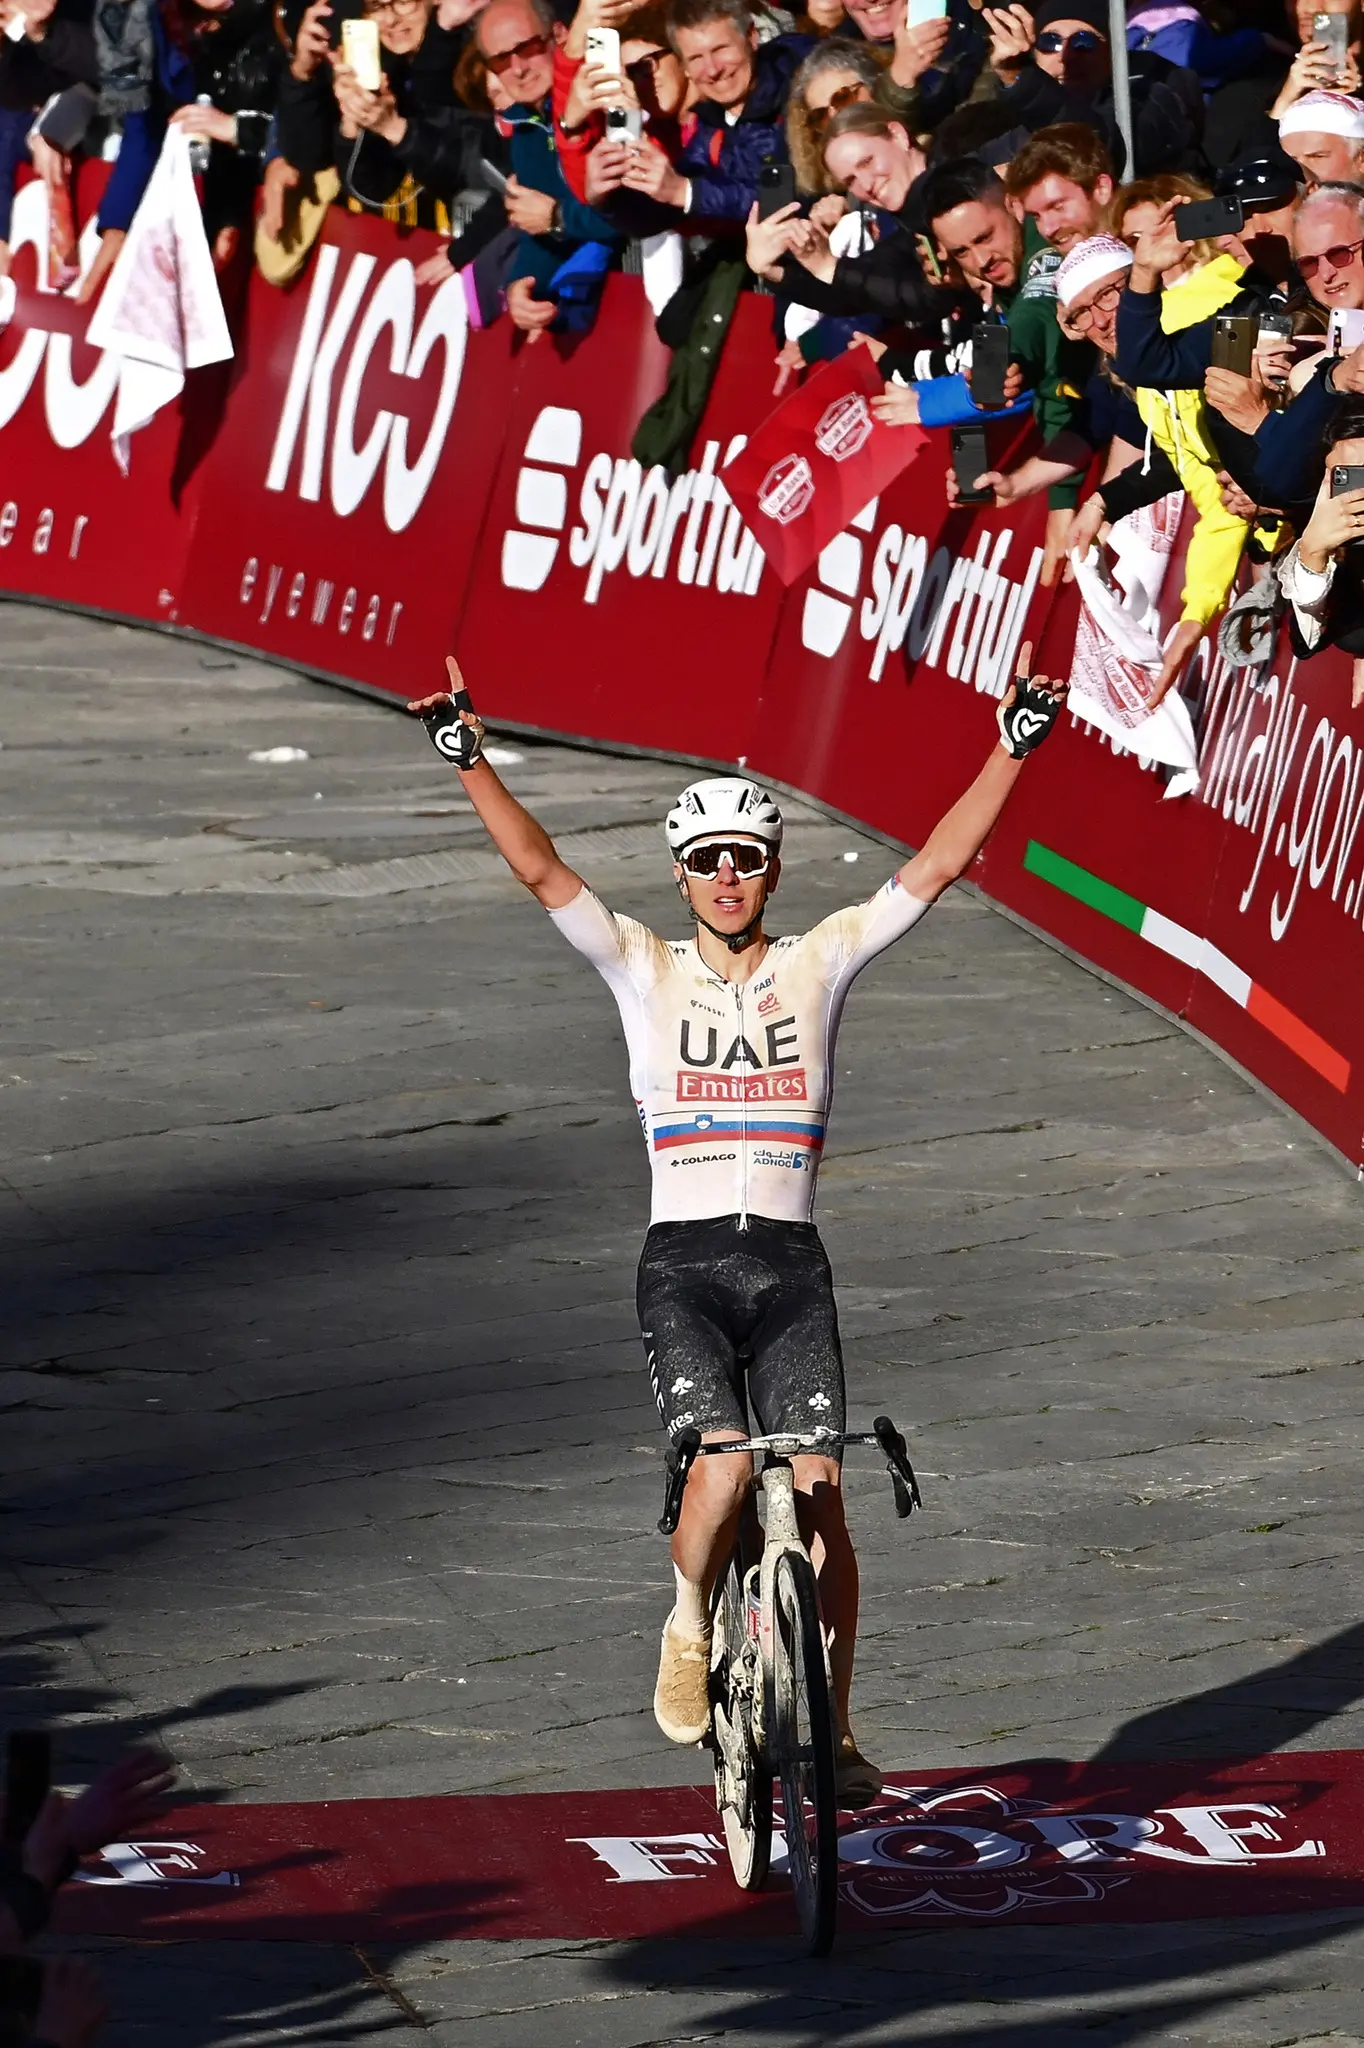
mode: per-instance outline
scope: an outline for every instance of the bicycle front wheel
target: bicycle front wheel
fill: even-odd
[[[774,1768],[781,1785],[790,1874],[800,1924],[811,1954],[825,1954],[833,1942],[836,1909],[838,1864],[834,1734],[828,1675],[813,1568],[805,1556],[786,1552],[777,1560],[773,1594]]]

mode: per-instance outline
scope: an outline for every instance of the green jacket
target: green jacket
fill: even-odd
[[[1033,393],[1033,414],[1044,441],[1073,426],[1081,408],[1083,388],[1098,362],[1091,343],[1071,341],[1058,327],[1055,273],[1063,259],[1042,237],[1030,216],[1024,222],[1024,261],[1019,283],[1011,293],[997,292],[994,301],[1009,327],[1012,353]],[[1083,478],[1076,476],[1052,487],[1047,498],[1052,508],[1076,506]]]

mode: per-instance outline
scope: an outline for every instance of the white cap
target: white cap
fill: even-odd
[[[1068,253],[1054,275],[1054,283],[1060,305],[1068,308],[1079,295],[1100,279],[1120,269],[1130,268],[1134,261],[1133,251],[1125,243],[1113,236],[1104,234],[1081,241]]]
[[[1343,93],[1325,90],[1313,90],[1304,95],[1288,108],[1278,124],[1280,138],[1303,133],[1327,134],[1358,142],[1364,142],[1364,100]]]

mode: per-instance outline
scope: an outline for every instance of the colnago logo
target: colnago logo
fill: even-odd
[[[940,544],[930,556],[926,539],[892,522],[883,528],[870,555],[869,592],[863,597],[868,548],[856,535],[875,531],[879,504],[874,500],[820,554],[817,565],[819,583],[807,592],[802,615],[802,643],[808,651],[829,659],[839,652],[855,619],[859,636],[871,649],[867,675],[879,682],[891,656],[903,650],[912,663],[944,668],[955,679],[996,697],[1004,695],[1041,571],[1044,550],[1034,547],[1026,573],[1017,581],[1003,572],[1014,537],[1011,531],[979,533],[974,557],[956,556]]]
[[[578,522],[567,533],[567,557],[574,568],[587,570],[582,601],[596,605],[607,578],[623,568],[632,578],[673,578],[682,585],[747,596],[756,594],[766,560],[717,473],[742,450],[746,437],[736,436],[727,444],[721,464],[719,440],[706,442],[699,467],[671,480],[661,465],[645,470],[636,459],[593,453],[582,475],[577,504]],[[531,591],[542,588],[553,570],[568,520],[569,478],[582,456],[582,415],[564,407],[545,407],[532,422],[516,484],[515,524],[503,534],[501,568],[503,587]]]
[[[370,291],[380,260],[368,252],[353,255],[343,273],[344,256],[334,245],[319,250],[266,478],[266,489],[283,493],[292,485],[300,500],[319,502],[325,485],[332,509],[342,519],[355,513],[383,470],[381,502],[384,522],[392,533],[404,532],[419,512],[440,460],[458,396],[467,345],[467,310],[461,279],[452,276],[438,288],[418,325],[415,270],[405,257],[388,264]],[[440,382],[431,422],[419,447],[411,446],[409,416],[381,406],[358,446],[357,419],[367,375],[377,351],[391,376],[420,383],[440,358]]]
[[[56,447],[68,450],[81,446],[97,429],[117,391],[121,370],[120,358],[104,350],[87,378],[79,380],[72,374],[73,338],[69,333],[51,331],[35,322],[27,327],[10,362],[0,372],[0,431],[9,425],[26,402],[42,370],[44,411],[49,435]],[[9,243],[13,254],[28,246],[36,252],[38,293],[48,295],[49,214],[46,185],[35,178],[15,196]],[[92,259],[99,239],[97,226],[92,219],[81,236],[82,267]]]

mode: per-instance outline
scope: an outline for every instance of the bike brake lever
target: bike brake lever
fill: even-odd
[[[664,1511],[657,1525],[661,1534],[670,1535],[676,1531],[680,1519],[681,1505],[689,1473],[701,1446],[701,1433],[693,1427],[681,1430],[665,1455],[666,1474]]]
[[[905,1440],[888,1416],[875,1417],[873,1427],[876,1440],[885,1456],[892,1481],[896,1514],[901,1519],[908,1518],[915,1510],[923,1507],[916,1476],[909,1458]]]

